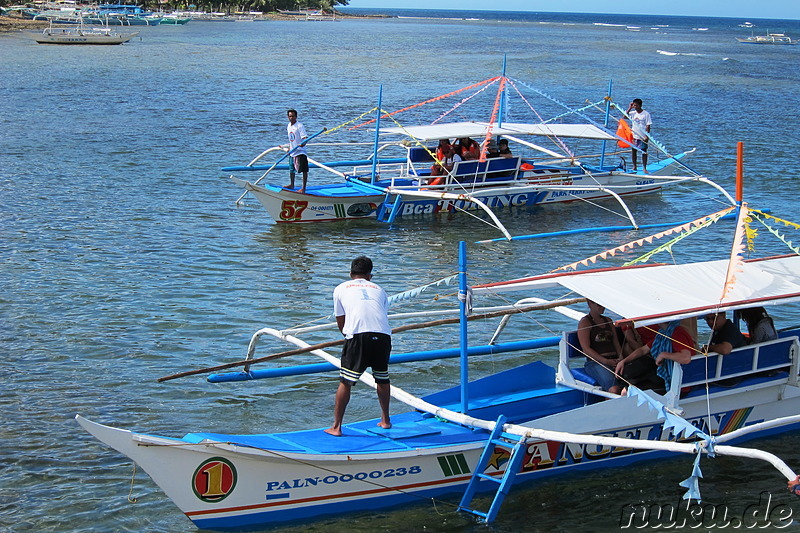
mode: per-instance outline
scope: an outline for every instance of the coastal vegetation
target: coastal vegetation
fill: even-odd
[[[259,11],[265,13],[283,11],[316,10],[331,12],[338,6],[345,6],[349,4],[349,0],[304,0],[300,3],[296,0],[240,0],[236,1],[204,0],[171,0],[167,2],[160,0],[108,0],[99,3],[114,3],[138,5],[147,10],[157,11],[166,9],[179,10],[232,12],[253,11]],[[14,0],[0,0],[0,7],[21,3]]]

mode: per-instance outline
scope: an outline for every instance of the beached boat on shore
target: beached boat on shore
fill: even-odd
[[[619,204],[621,213],[634,226],[638,225],[624,201],[623,197],[655,192],[678,184],[699,183],[716,187],[719,195],[726,196],[722,189],[687,166],[685,161],[693,149],[671,156],[659,142],[651,138],[648,168],[634,171],[626,159],[631,147],[608,127],[612,109],[624,117],[625,111],[608,98],[577,110],[545,97],[551,107],[559,110],[553,119],[524,122],[508,117],[509,100],[514,96],[517,113],[539,117],[544,114],[531,106],[529,94],[547,96],[524,83],[501,75],[394,112],[385,112],[378,104],[375,120],[360,119],[311,135],[307,142],[312,177],[305,191],[283,187],[290,165],[283,162],[288,155],[286,146],[277,146],[264,151],[246,165],[225,167],[233,181],[245,189],[240,201],[250,192],[277,223],[295,223],[372,217],[389,224],[408,216],[465,211],[484,214],[504,235],[509,236],[495,212],[502,208],[568,202],[591,202],[610,198]],[[443,164],[436,143],[466,138],[478,141],[481,152],[471,160],[457,161],[436,176],[433,169]],[[456,103],[448,110],[430,113],[440,119],[428,125],[401,124],[399,113],[453,97]],[[446,121],[453,112],[465,116],[464,103],[487,102],[489,108],[483,112],[488,121]],[[374,130],[374,141],[318,142],[333,133],[357,133],[368,128]],[[323,162],[313,159],[317,150],[336,151],[337,160]],[[495,147],[500,138],[508,141],[512,154],[501,157]],[[596,121],[588,116],[586,110],[603,110],[604,116]],[[273,164],[263,164],[267,156],[275,153],[283,155]],[[237,176],[245,172],[261,174],[251,181]],[[327,172],[333,179],[320,178],[317,169]],[[381,124],[392,121],[389,128]]]
[[[560,336],[498,340],[509,331],[504,317],[488,346],[467,346],[468,321],[514,314],[520,319],[547,320],[539,314],[549,308],[577,321],[586,311],[569,307],[590,298],[618,317],[616,322],[647,328],[659,323],[680,320],[696,325],[696,317],[717,311],[734,311],[755,306],[795,305],[800,299],[800,251],[790,245],[792,255],[744,260],[744,239],[754,235],[750,224],[771,222],[782,227],[775,234],[800,226],[741,206],[732,250],[707,250],[708,255],[727,258],[680,264],[636,265],[578,270],[600,258],[630,258],[631,251],[670,235],[670,241],[631,261],[635,263],[672,247],[677,240],[716,223],[734,207],[645,239],[637,240],[543,275],[468,286],[465,244],[459,250],[459,303],[450,320],[437,311],[437,325],[459,322],[461,346],[441,346],[442,350],[393,355],[392,362],[461,356],[461,385],[421,398],[392,385],[392,396],[412,409],[393,417],[391,429],[378,428],[375,420],[345,424],[342,437],[329,436],[322,428],[286,433],[239,435],[214,432],[193,432],[180,439],[107,427],[78,416],[77,421],[95,437],[137,462],[199,529],[250,529],[335,514],[391,507],[449,495],[461,495],[459,509],[491,523],[511,486],[567,473],[622,466],[679,452],[696,455],[693,472],[683,484],[690,499],[699,500],[700,457],[726,454],[770,462],[793,488],[799,483],[796,473],[778,457],[759,450],[736,447],[729,444],[800,427],[800,327],[782,330],[778,339],[744,346],[724,356],[702,350],[687,364],[674,366],[666,395],[630,387],[627,397],[603,391],[581,371],[584,359],[573,325]],[[322,349],[342,341],[310,345],[296,336],[337,326],[327,325],[279,330],[265,327],[252,337],[247,360],[224,366],[245,366],[245,371],[211,375],[210,382],[239,381],[336,369],[339,359]],[[558,344],[559,360],[555,367],[536,361],[468,382],[468,357],[482,354],[521,351]],[[272,335],[300,348],[282,355],[307,351],[325,360],[323,364],[255,370],[255,350],[261,336]],[[392,297],[392,301],[425,300],[427,284]],[[478,491],[496,495],[487,510],[476,510],[472,501]],[[392,322],[422,316],[418,312],[393,316]],[[374,387],[372,376],[366,373],[360,380]],[[433,325],[428,323],[394,328],[398,330]],[[509,305],[508,294],[524,298]]]

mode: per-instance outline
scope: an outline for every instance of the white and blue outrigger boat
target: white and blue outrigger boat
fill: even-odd
[[[359,123],[370,111],[342,125],[316,133],[308,138],[310,182],[304,193],[278,185],[286,182],[288,147],[282,144],[263,151],[245,166],[224,167],[233,181],[245,189],[237,204],[250,192],[277,223],[288,223],[370,218],[393,224],[399,217],[459,211],[481,213],[507,237],[511,237],[495,213],[500,208],[568,202],[594,202],[605,198],[619,202],[621,216],[638,226],[623,197],[651,193],[679,184],[702,183],[716,188],[732,205],[733,201],[719,186],[684,164],[694,149],[671,156],[659,141],[651,137],[647,171],[630,169],[625,158],[631,148],[608,126],[612,111],[624,118],[627,112],[608,97],[575,110],[520,81],[501,75],[393,112],[382,110],[380,94],[375,119]],[[431,176],[431,168],[439,161],[436,146],[439,140],[476,139],[482,147],[479,159],[458,161],[441,177]],[[410,125],[399,122],[399,114],[427,105],[440,105],[449,98],[457,100],[450,109],[429,114],[440,117],[432,124]],[[491,157],[493,144],[500,138],[508,140],[513,157]],[[540,117],[546,114],[531,105],[532,96],[543,97],[554,118],[545,120]],[[329,153],[335,149],[338,160],[322,162],[313,159],[314,153]],[[358,141],[354,134],[373,127],[375,139]],[[466,110],[482,102],[489,105],[480,116]],[[352,135],[342,142],[327,142],[332,134]],[[247,172],[261,174],[250,182],[235,175]],[[278,153],[283,155],[271,165],[262,163],[269,155]],[[592,110],[605,113],[596,120],[588,115]],[[328,173],[333,180],[324,180],[316,169]]]
[[[688,498],[699,500],[700,457],[726,454],[766,461],[774,466],[794,491],[798,475],[775,454],[731,445],[753,438],[800,428],[800,327],[784,328],[776,340],[743,346],[724,356],[701,350],[688,364],[675,366],[666,395],[630,387],[626,397],[603,391],[581,371],[584,359],[572,326],[557,337],[499,339],[510,332],[503,317],[489,345],[468,346],[468,321],[514,314],[542,321],[545,308],[577,320],[585,313],[585,307],[571,308],[588,298],[606,307],[621,322],[641,327],[681,319],[696,336],[696,317],[715,311],[733,311],[754,306],[796,305],[800,300],[800,251],[784,234],[800,226],[748,208],[746,204],[739,206],[735,244],[731,250],[715,250],[721,259],[684,264],[620,265],[620,257],[669,235],[670,241],[630,262],[670,249],[678,240],[718,221],[736,206],[647,238],[639,239],[543,275],[470,286],[466,273],[466,244],[459,249],[459,273],[438,282],[459,281],[459,304],[447,318],[441,310],[436,324],[460,322],[460,343],[432,351],[392,355],[392,362],[460,356],[461,385],[420,398],[392,384],[392,397],[410,406],[408,412],[392,415],[392,429],[381,429],[374,420],[345,424],[342,437],[329,436],[322,428],[282,433],[243,435],[200,431],[175,438],[115,429],[77,416],[77,421],[92,435],[137,462],[198,528],[218,530],[254,528],[348,512],[381,509],[446,495],[461,495],[459,509],[491,523],[510,487],[566,473],[619,466],[676,453],[695,454],[694,469],[683,484]],[[245,371],[212,374],[209,381],[228,382],[336,369],[340,360],[322,349],[342,341],[309,345],[297,335],[334,328],[335,324],[282,330],[264,328],[252,336],[247,359],[220,367],[245,366]],[[555,366],[535,361],[469,382],[468,357],[491,353],[524,352],[557,344],[560,358]],[[254,358],[258,341],[269,334],[299,347],[282,355],[309,352],[325,360],[320,364],[257,370],[250,367],[273,356]],[[790,246],[792,254],[744,260],[743,251],[757,221]],[[396,295],[392,300],[426,300],[430,284]],[[474,495],[486,492],[494,495],[488,509],[475,509]],[[617,259],[616,267],[579,269],[608,256]],[[421,313],[394,314],[391,321],[411,320]],[[360,380],[374,387],[372,376],[366,373]],[[208,371],[204,369],[166,377],[160,380]],[[413,329],[421,324],[410,324],[394,330]]]

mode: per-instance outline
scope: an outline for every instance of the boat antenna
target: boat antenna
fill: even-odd
[[[371,184],[375,183],[377,168],[378,156],[379,138],[382,109],[382,83],[379,87],[378,99],[376,115],[376,125],[374,145],[372,167],[370,182]]]

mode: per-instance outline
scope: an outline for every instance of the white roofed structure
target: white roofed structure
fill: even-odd
[[[560,286],[598,303],[627,320],[633,320],[638,326],[702,315],[711,312],[800,301],[800,256],[792,255],[745,261],[735,273],[735,279],[725,298],[723,296],[728,270],[728,259],[679,265],[649,265],[553,274],[473,287],[474,293],[528,290]]]
[[[423,141],[469,137],[479,139],[485,138],[491,128],[491,136],[518,135],[551,136],[567,138],[579,138],[600,140],[617,141],[616,137],[598,127],[591,124],[545,124],[513,123],[503,122],[501,127],[498,123],[478,122],[457,122],[417,126],[381,128],[381,135],[397,134],[411,137]]]

